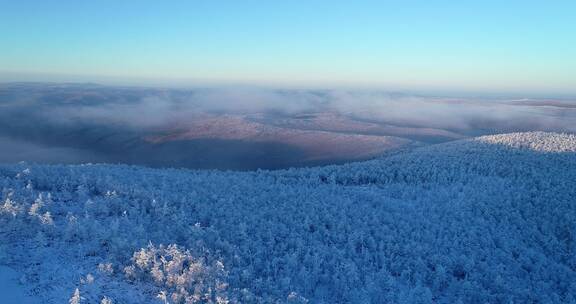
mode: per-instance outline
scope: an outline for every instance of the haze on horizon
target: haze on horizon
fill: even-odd
[[[490,93],[513,92],[525,94],[576,95],[576,22],[574,18],[576,3],[572,1],[466,1],[358,1],[345,3],[330,1],[172,1],[168,3],[148,0],[140,1],[79,1],[1,0],[0,5],[0,82],[29,81],[74,82],[96,82],[108,84],[124,84],[184,86],[201,85],[252,85],[277,87],[336,87],[375,88],[392,90],[467,91]]]

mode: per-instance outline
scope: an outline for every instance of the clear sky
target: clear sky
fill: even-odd
[[[287,86],[340,86],[381,87],[389,89],[421,88],[465,90],[502,90],[576,93],[576,0],[498,0],[471,1],[413,0],[398,1],[278,0],[205,0],[170,1],[150,0],[0,0],[0,80],[34,80],[151,81],[180,83],[242,83]]]

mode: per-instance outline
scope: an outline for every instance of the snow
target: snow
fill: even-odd
[[[158,169],[118,165],[92,165],[70,166],[21,164],[0,166],[0,241],[7,252],[0,262],[16,269],[27,292],[41,298],[43,303],[67,303],[73,299],[85,303],[451,303],[575,303],[576,295],[576,135],[534,132],[488,136],[423,147],[370,161],[334,166],[273,171],[239,172]]]
[[[40,299],[28,296],[26,290],[24,286],[18,283],[19,276],[17,272],[10,268],[5,266],[0,266],[0,297],[1,303],[8,304],[34,304],[41,303]]]

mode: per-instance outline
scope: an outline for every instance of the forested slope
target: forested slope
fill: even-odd
[[[51,166],[24,164],[0,166],[0,240],[5,253],[0,262],[24,273],[20,282],[48,303],[66,303],[77,289],[83,303],[163,303],[217,303],[509,303],[576,303],[576,135],[534,132],[481,137],[425,147],[375,160],[345,165],[275,171],[235,172],[158,169],[116,165]]]

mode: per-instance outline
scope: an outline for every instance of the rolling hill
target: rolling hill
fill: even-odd
[[[238,303],[576,303],[576,136],[570,134],[530,132],[477,137],[421,147],[365,162],[309,168],[249,172],[159,169],[121,165],[33,165],[24,163],[0,166],[0,246],[4,252],[3,264],[21,273],[20,284],[45,303],[65,303],[76,294],[89,303]]]

